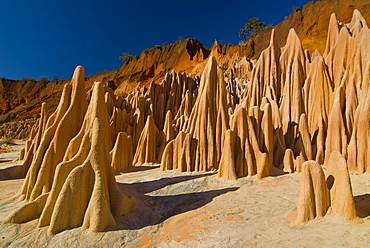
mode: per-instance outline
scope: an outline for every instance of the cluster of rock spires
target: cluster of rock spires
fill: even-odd
[[[55,233],[65,229],[80,226],[96,231],[103,231],[107,226],[115,225],[115,218],[128,212],[134,207],[134,200],[120,192],[113,173],[146,163],[161,163],[161,170],[198,171],[217,170],[219,177],[229,180],[255,175],[260,179],[279,169],[287,173],[302,172],[302,185],[298,208],[297,223],[304,223],[316,217],[325,215],[330,206],[333,213],[352,219],[356,217],[348,170],[364,173],[370,171],[369,141],[370,105],[369,95],[370,65],[370,30],[359,12],[355,10],[351,24],[338,23],[334,13],[330,20],[326,49],[322,55],[317,51],[311,54],[303,49],[300,41],[294,30],[290,30],[286,45],[280,49],[272,32],[269,47],[263,51],[255,64],[249,81],[234,79],[224,80],[224,73],[213,56],[209,57],[207,65],[201,77],[189,77],[182,73],[170,72],[159,85],[153,83],[147,88],[137,88],[126,97],[114,95],[113,90],[97,83],[85,94],[83,67],[77,67],[71,82],[64,87],[60,103],[56,110],[49,118],[43,110],[38,124],[34,128],[21,158],[25,160],[23,165],[28,171],[23,187],[17,197],[23,201],[21,207],[9,216],[8,221],[18,223],[39,218],[39,226],[49,226],[49,231]],[[323,171],[322,164],[329,170],[326,177]],[[334,177],[334,183],[328,183]]]
[[[197,97],[190,115],[181,126],[177,125],[179,134],[166,148],[161,163],[163,169],[171,169],[165,165],[170,164],[181,170],[202,170],[219,169],[219,175],[228,179],[257,174],[261,177],[268,175],[274,166],[288,172],[301,171],[303,162],[309,160],[315,160],[322,165],[333,151],[339,151],[348,161],[350,169],[363,173],[369,170],[369,163],[367,163],[367,148],[368,130],[364,125],[368,125],[367,104],[369,72],[369,53],[367,49],[369,30],[365,21],[359,12],[355,10],[352,22],[346,25],[339,23],[333,14],[329,25],[327,48],[322,56],[317,50],[312,54],[303,50],[300,42],[294,30],[290,31],[286,45],[281,49],[276,46],[274,32],[272,32],[270,46],[264,50],[254,66],[250,82],[243,84],[239,82],[223,82],[222,76],[218,76],[218,69],[214,59],[210,58],[207,66],[202,75]],[[185,156],[191,149],[194,159],[189,166]],[[174,155],[184,157],[172,162]],[[203,167],[198,166],[199,161],[203,161]],[[173,150],[172,157],[169,150]],[[359,135],[358,132],[367,132]],[[189,137],[186,143],[185,136]]]
[[[29,168],[23,186],[16,197],[24,203],[8,217],[7,222],[20,223],[34,219],[39,218],[38,227],[49,226],[49,232],[55,233],[65,229],[81,226],[96,231],[102,231],[108,226],[116,224],[114,216],[121,216],[133,208],[135,201],[129,197],[125,196],[116,183],[113,169],[110,165],[109,151],[113,148],[114,140],[111,131],[111,125],[103,87],[101,83],[96,83],[89,95],[89,104],[86,97],[84,85],[84,67],[77,67],[70,84],[65,85],[60,103],[56,111],[49,118],[42,112],[39,124],[32,134],[33,140],[27,144],[24,155],[25,161],[23,166]]]
[[[26,139],[30,137],[30,134],[32,129],[36,124],[37,126],[38,119],[34,118],[30,118],[30,119],[23,120],[15,122],[11,122],[5,123],[0,126],[0,139],[6,139],[10,137],[12,137],[15,139]]]

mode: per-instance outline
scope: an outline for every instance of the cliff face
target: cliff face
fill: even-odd
[[[287,17],[282,22],[275,26],[261,32],[252,38],[255,44],[255,58],[258,58],[260,54],[268,45],[271,34],[271,30],[275,29],[276,36],[276,40],[279,46],[284,46],[290,29],[294,28],[302,43],[303,49],[306,49],[312,53],[317,49],[322,55],[325,48],[329,21],[331,14],[336,12],[337,19],[344,23],[349,23],[351,20],[353,11],[356,9],[360,11],[367,22],[370,23],[370,0],[321,0],[319,1],[312,1],[308,3],[301,9],[296,9]]]
[[[51,108],[54,109],[59,101],[61,91],[66,81],[30,81],[18,80],[0,79],[0,121],[5,121],[10,120],[10,113],[14,113],[16,118],[23,117],[37,117],[39,113],[42,101],[48,101]]]
[[[118,88],[115,93],[122,94],[126,94],[130,92],[138,85],[143,86],[147,85],[152,81],[159,82],[164,78],[165,74],[170,72],[173,70],[179,72],[184,72],[188,75],[200,75],[205,67],[205,62],[211,54],[215,56],[220,64],[224,64],[229,68],[229,62],[232,57],[237,57],[232,61],[239,60],[241,57],[246,56],[251,57],[254,53],[253,47],[250,43],[245,46],[221,45],[216,42],[213,45],[210,49],[205,48],[202,43],[195,39],[187,38],[162,47],[156,46],[148,51],[143,51],[141,55],[132,57],[120,68],[119,76],[112,80]]]
[[[35,117],[38,118],[40,114],[41,106],[43,102],[47,102],[46,112],[49,114],[55,110],[58,104],[64,85],[70,83],[70,80],[48,81],[32,81],[20,80],[0,79],[0,123],[16,120],[21,120]],[[88,91],[96,80],[109,85],[108,82],[115,77],[115,72],[109,72],[107,73],[102,73],[97,75],[86,77],[86,81],[85,90]]]
[[[129,92],[138,85],[145,85],[152,80],[156,81],[157,80],[164,77],[165,73],[171,70],[180,71],[187,71],[191,68],[195,67],[198,63],[204,60],[208,56],[209,51],[203,47],[203,44],[194,39],[185,39],[162,47],[156,46],[149,51],[143,51],[140,56],[132,56],[121,68],[118,79],[114,80],[116,86],[118,87],[117,92],[122,93],[127,93]]]

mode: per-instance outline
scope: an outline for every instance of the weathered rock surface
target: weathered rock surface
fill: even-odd
[[[38,133],[34,139],[34,153],[28,172],[21,190],[13,200],[22,200],[16,210],[8,216],[6,222],[13,223],[21,223],[38,218],[38,226],[48,226],[49,233],[56,233],[66,229],[81,226],[85,229],[89,229],[93,231],[102,231],[107,227],[116,224],[114,216],[120,216],[128,213],[133,206],[133,200],[123,194],[118,187],[115,181],[113,169],[110,165],[109,152],[113,144],[110,130],[109,117],[104,99],[104,93],[103,86],[99,83],[95,83],[89,105],[86,100],[84,88],[84,71],[83,67],[77,67],[70,84],[65,86],[60,104],[57,109],[47,121],[41,118]]]
[[[355,205],[350,178],[346,161],[342,155],[338,151],[334,151],[330,155],[325,165],[328,169],[326,177],[321,165],[314,161],[307,161],[303,163],[302,167],[301,186],[297,210],[297,216],[296,223],[302,225],[315,218],[325,216],[330,208],[330,212],[334,214],[342,217],[348,220],[353,220],[357,218]]]
[[[301,171],[303,162],[314,159],[322,165],[333,151],[339,151],[349,162],[349,168],[362,173],[366,171],[366,157],[368,133],[366,127],[360,130],[357,126],[366,126],[368,115],[360,115],[367,112],[368,71],[366,65],[369,54],[365,37],[369,34],[369,28],[359,11],[355,10],[350,24],[339,24],[335,15],[331,15],[327,45],[323,56],[317,50],[312,54],[304,49],[296,31],[290,29],[285,47],[279,48],[276,39],[276,33],[272,32],[268,48],[262,52],[252,71],[250,80],[242,87],[237,80],[225,81],[214,55],[207,59],[207,65],[201,77],[193,79],[182,74],[169,73],[160,85],[151,84],[144,96],[147,100],[137,105],[144,114],[144,119],[152,115],[159,130],[163,130],[168,148],[163,148],[162,169],[178,169],[182,171],[207,171],[217,169],[222,165],[219,176],[231,179],[254,175],[258,178],[265,178],[277,167],[287,172]],[[154,154],[164,142],[150,148]],[[135,96],[142,99],[138,90]],[[358,137],[359,132],[365,132]]]

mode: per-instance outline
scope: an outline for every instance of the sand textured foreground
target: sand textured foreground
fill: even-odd
[[[158,166],[148,166],[144,165],[116,176],[119,187],[137,197],[138,207],[128,215],[119,219],[116,227],[108,232],[93,233],[76,228],[53,235],[47,235],[47,227],[37,228],[37,219],[23,224],[0,224],[0,246],[17,247],[45,247],[209,247],[319,247],[370,247],[370,231],[370,174],[362,174],[352,173],[351,178],[358,213],[365,219],[363,224],[349,223],[343,218],[331,215],[310,222],[302,228],[291,227],[285,217],[297,204],[301,173],[289,174],[275,177],[271,177],[255,182],[253,176],[231,181],[218,180],[213,172],[204,173],[192,172],[180,173],[176,171],[159,172]],[[17,191],[23,183],[23,179],[0,181],[0,200],[6,199]],[[12,206],[6,205],[0,208],[0,217],[2,221]]]

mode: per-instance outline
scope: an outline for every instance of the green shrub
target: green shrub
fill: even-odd
[[[23,79],[23,80],[28,81],[36,81],[35,78],[30,77],[26,77],[24,78]]]
[[[121,56],[119,58],[123,63],[124,64],[133,56],[126,52],[123,52]]]
[[[260,22],[258,18],[254,17],[252,18],[251,18],[244,24],[244,28],[239,30],[238,35],[243,37],[245,39],[258,33],[266,29],[269,25],[268,25],[264,22]]]
[[[40,76],[39,79],[41,81],[48,81],[48,78],[45,76]]]

